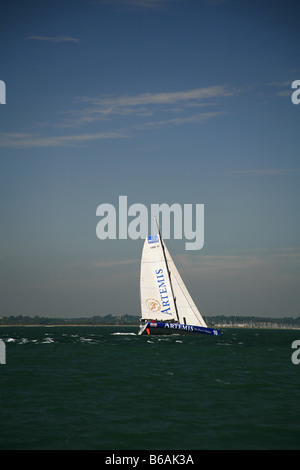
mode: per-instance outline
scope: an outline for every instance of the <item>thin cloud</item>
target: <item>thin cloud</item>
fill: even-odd
[[[106,139],[116,139],[129,137],[123,132],[105,132],[86,134],[73,135],[55,136],[42,136],[37,134],[15,133],[0,133],[0,147],[22,148],[31,147],[67,147],[94,141]]]
[[[284,85],[284,87],[288,86],[291,87],[291,83],[293,82],[289,81],[283,81],[281,82],[270,82],[269,85],[272,86],[279,87],[283,87]]]
[[[264,176],[265,175],[281,175],[294,174],[299,172],[300,168],[283,169],[277,168],[270,168],[266,169],[251,169],[237,170],[233,170],[229,173],[244,175]]]
[[[229,2],[229,0],[202,0],[202,3],[206,4],[204,5],[212,6],[212,7],[221,5]]]
[[[211,106],[215,104],[216,100],[235,95],[240,92],[238,89],[229,88],[227,84],[183,91],[151,93],[150,92],[134,95],[109,96],[91,97],[81,97],[81,103],[88,105],[81,109],[71,110],[69,114],[72,116],[64,121],[66,126],[90,123],[102,120],[110,120],[119,117],[133,115],[141,118],[152,116],[158,113],[165,115],[169,112],[169,123],[173,118],[173,123],[187,122],[188,119],[195,120],[199,117],[194,118],[192,113],[193,109],[202,106]],[[167,120],[161,117],[157,121],[162,123]],[[189,116],[182,118],[182,113],[186,113]],[[58,124],[61,128],[63,123]],[[195,114],[194,116],[199,116],[199,114]]]
[[[176,126],[184,124],[191,123],[204,122],[217,116],[224,114],[224,112],[219,111],[221,112],[201,113],[190,116],[179,118],[175,118],[167,120],[161,121],[153,121],[147,122],[143,124],[135,126],[136,129],[152,129],[159,128],[163,126],[167,126],[174,125]]]
[[[291,97],[291,95],[293,90],[291,89],[292,81],[293,80],[289,81],[276,82],[270,82],[269,85],[271,88],[272,89],[278,89],[278,91],[276,91],[275,96],[286,97]]]
[[[59,43],[64,42],[71,42],[78,43],[81,41],[77,38],[76,38],[68,36],[43,36],[33,35],[26,38],[28,39],[40,41],[46,41]]]
[[[46,136],[39,133],[0,133],[0,147],[12,147],[16,148],[35,147],[65,147],[88,143],[96,140],[125,138],[132,135],[132,131],[151,130],[167,126],[177,126],[195,123],[202,123],[226,113],[215,108],[213,112],[204,111],[199,114],[199,107],[210,107],[219,103],[220,99],[233,96],[241,91],[230,88],[226,85],[219,85],[183,91],[172,92],[146,93],[131,95],[91,97],[83,97],[79,99],[80,108],[60,112],[64,117],[60,122],[50,123],[37,123],[36,128],[78,128],[84,126],[94,125],[102,121],[111,122],[111,128],[101,132],[60,135],[50,135]],[[126,118],[131,115],[130,123]],[[124,118],[124,122],[119,123]]]
[[[105,114],[123,113],[123,109],[133,109],[143,106],[152,106],[171,105],[178,104],[187,105],[208,99],[231,96],[235,94],[238,90],[229,89],[227,85],[220,85],[185,91],[173,92],[145,93],[131,96],[125,95],[118,97],[110,97],[90,98],[88,97],[82,98],[83,101],[88,102],[98,107],[98,112],[101,112]]]
[[[179,2],[184,0],[102,0],[98,3],[102,4],[111,5],[116,5],[125,7],[147,9],[160,9],[171,3]]]
[[[186,1],[188,0],[99,0],[95,3],[106,5],[115,5],[123,7],[138,9],[159,10],[172,4],[173,3],[177,3]],[[200,0],[202,4],[213,7],[217,7],[221,5],[226,4],[230,2],[230,0]]]

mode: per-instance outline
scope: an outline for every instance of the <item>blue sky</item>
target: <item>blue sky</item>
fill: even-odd
[[[0,79],[6,82],[6,104],[0,106],[0,134],[1,292],[0,315],[84,316],[114,314],[139,314],[139,263],[143,240],[99,240],[96,236],[96,208],[103,203],[118,205],[119,195],[128,195],[128,204],[139,203],[149,206],[153,203],[205,204],[205,242],[202,251],[185,251],[185,240],[166,242],[190,280],[189,286],[200,308],[205,303],[204,314],[276,316],[299,316],[299,187],[300,107],[291,103],[292,82],[300,78],[300,66],[297,53],[299,41],[299,3],[295,1],[173,0],[96,0],[88,2],[73,1],[4,2],[1,15],[1,56]]]

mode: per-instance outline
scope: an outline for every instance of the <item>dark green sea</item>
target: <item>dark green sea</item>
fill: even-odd
[[[0,337],[6,343],[6,364],[0,365],[0,449],[79,449],[130,450],[239,449],[300,449],[300,366],[292,363],[292,342],[300,338],[300,330],[250,329],[222,329],[220,337],[193,336],[141,337],[136,335],[138,327],[4,327],[0,329]]]

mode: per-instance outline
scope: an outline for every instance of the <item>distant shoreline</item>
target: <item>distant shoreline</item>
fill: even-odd
[[[0,328],[18,327],[22,327],[26,328],[35,327],[49,328],[58,327],[102,327],[122,327],[138,328],[140,325],[132,324],[133,325],[127,324],[53,324],[49,325],[33,324],[7,324],[5,325],[1,324]],[[300,327],[296,327],[272,326],[268,326],[230,325],[213,325],[212,328],[227,329],[233,328],[236,329],[249,329],[256,330],[254,329],[273,330],[300,330]]]
[[[0,316],[0,327],[31,327],[77,327],[130,327],[134,327],[138,328],[140,324],[140,317],[136,315],[131,315],[127,314],[119,316],[110,314],[104,316],[98,315],[90,317],[79,317],[71,318],[49,317],[21,315]],[[244,316],[236,315],[227,316],[221,315],[217,315],[204,318],[209,327],[218,328],[244,328],[267,329],[291,329],[300,330],[300,316],[296,318],[292,317],[283,317],[279,318],[269,317]]]
[[[47,325],[37,324],[8,324],[2,325],[1,323],[0,327],[30,327],[43,327],[47,328],[56,327],[134,327],[138,328],[140,326],[135,324],[136,325],[124,324],[125,325],[117,324],[51,324]]]
[[[214,325],[213,327],[221,329],[225,328],[252,329],[276,330],[300,330],[300,327],[296,327],[272,326],[252,326],[246,325],[248,326],[240,325]]]

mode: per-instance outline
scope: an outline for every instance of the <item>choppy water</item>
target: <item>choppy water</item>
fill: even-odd
[[[300,366],[291,362],[291,343],[300,338],[300,331],[282,330],[224,329],[220,337],[193,336],[141,337],[136,335],[137,328],[131,327],[9,327],[0,329],[0,338],[6,342],[6,365],[0,365],[0,449],[166,449],[300,449]]]

